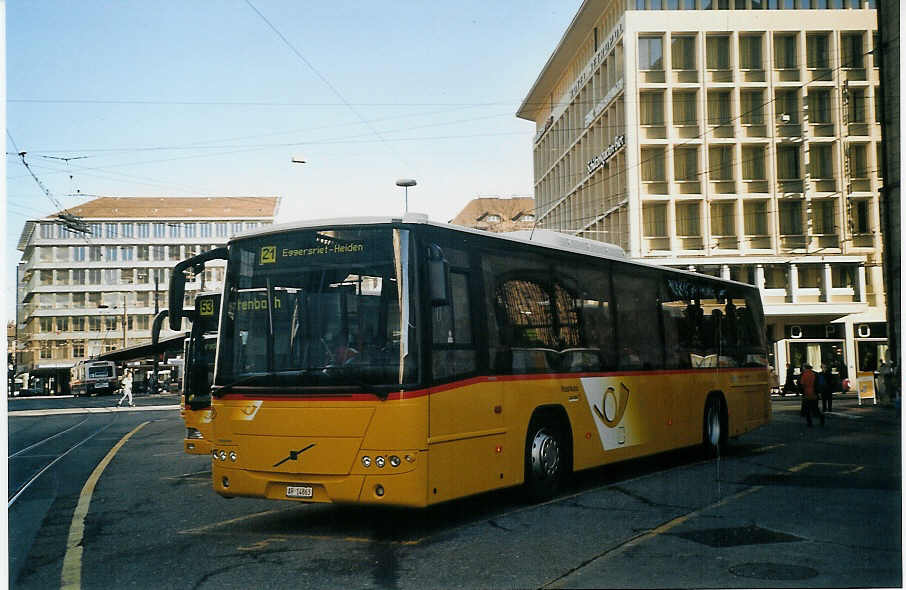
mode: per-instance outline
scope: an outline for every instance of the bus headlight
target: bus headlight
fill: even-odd
[[[368,456],[363,456],[362,459],[362,463],[365,468],[369,468],[371,466],[372,462],[371,458]]]
[[[225,450],[220,450],[219,453],[218,457],[220,461],[226,461],[227,457],[227,454]]]
[[[375,458],[375,465],[379,468],[383,468],[385,465],[385,459],[383,456],[379,456]]]
[[[389,458],[390,465],[394,468],[400,466],[401,462],[399,457],[395,455],[391,455]]]
[[[229,457],[231,462],[236,462],[238,457],[237,453],[234,451],[232,451],[229,453]]]

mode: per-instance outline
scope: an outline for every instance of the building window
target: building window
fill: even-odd
[[[140,239],[144,239],[149,238],[149,223],[137,223],[138,236]]]
[[[109,239],[118,238],[118,227],[116,223],[105,223],[105,238]]]
[[[53,258],[53,247],[45,246],[43,247],[37,247],[40,262],[52,262]]]
[[[812,203],[813,230],[816,235],[831,235],[836,233],[835,212],[836,199],[815,199]]]
[[[39,276],[40,286],[46,286],[53,284],[53,270],[41,270]]]
[[[200,237],[204,238],[211,237],[211,223],[200,223]]]
[[[866,120],[866,94],[864,89],[860,88],[850,89],[850,94],[848,104],[848,117],[850,123],[864,123]]]
[[[712,70],[725,70],[730,68],[730,37],[724,35],[716,36],[712,35],[707,37],[706,46],[706,61],[707,69]]]
[[[64,332],[68,331],[69,323],[69,318],[65,316],[60,317],[56,317],[55,328],[57,332]]]
[[[120,283],[124,285],[132,284],[134,275],[134,269],[130,268],[124,268],[120,270]]]
[[[153,246],[152,250],[153,260],[156,261],[161,261],[165,260],[165,246]]]
[[[83,246],[74,246],[73,249],[73,260],[77,262],[85,262],[86,248]]]
[[[137,246],[137,257],[139,261],[149,261],[149,254],[150,250],[149,246],[143,245]]]
[[[845,33],[841,35],[841,64],[843,68],[856,69],[864,68],[863,33]]]
[[[117,246],[106,246],[105,249],[105,257],[107,261],[117,261]]]
[[[806,36],[807,52],[807,67],[811,69],[830,69],[829,40],[829,36],[826,32],[820,34],[811,34]]]
[[[147,284],[149,281],[149,269],[145,268],[136,269],[136,284]],[[144,293],[139,293],[140,298]]]
[[[71,327],[72,331],[77,332],[81,332],[85,330],[85,325],[86,325],[84,316],[73,316],[72,319],[72,323]]]
[[[121,256],[121,260],[126,261],[133,261],[134,249],[132,246],[121,246],[120,249]]]
[[[870,200],[866,199],[859,199],[861,200],[856,200],[853,209],[853,230],[855,234],[868,234],[872,232],[870,214]]]
[[[736,219],[735,204],[730,202],[713,202],[711,205],[711,232],[714,237],[731,237],[736,235]]]
[[[231,235],[235,235],[242,232],[243,230],[243,223],[241,222],[233,222],[231,225]]]
[[[713,146],[709,148],[710,177],[712,180],[727,181],[733,179],[733,147],[728,145],[722,145],[720,146]]]
[[[660,126],[664,125],[664,96],[663,92],[642,92],[640,95],[640,123],[643,125],[656,126]]]
[[[85,285],[85,269],[72,269],[72,280],[74,285]]]
[[[40,342],[40,359],[52,359],[52,342]]]
[[[676,203],[676,232],[679,237],[697,237],[701,235],[700,212],[700,202]]]
[[[223,222],[219,222],[215,224],[216,226],[216,233],[217,237],[227,237],[227,223]]]
[[[102,260],[102,252],[101,247],[95,246],[91,246],[89,249],[89,258],[91,262],[98,262]]]
[[[61,262],[65,262],[69,261],[69,247],[61,247],[59,246],[55,248],[56,261]]]
[[[799,150],[798,146],[779,145],[777,149],[777,175],[779,180],[801,180],[800,169],[800,165]]]
[[[181,255],[180,246],[168,246],[168,258],[171,260],[181,260]]]
[[[775,59],[775,69],[794,69],[798,67],[797,62],[796,35],[792,34],[778,34],[774,36]]]
[[[196,223],[184,223],[185,235],[186,238],[196,238]]]
[[[799,120],[799,104],[798,91],[795,90],[781,91],[776,92],[775,106],[777,115],[781,124],[798,124]]]
[[[853,179],[865,179],[869,178],[869,173],[867,155],[867,144],[850,144],[849,148],[850,168],[850,174]]]
[[[808,92],[809,116],[809,122],[817,124],[828,124],[832,122],[831,115],[831,99],[830,90],[826,89],[817,89],[813,88]]]
[[[679,126],[698,126],[697,116],[698,106],[695,91],[673,91],[673,124]]]
[[[695,47],[695,36],[673,36],[671,39],[671,54],[672,68],[675,70],[696,70]]]
[[[76,292],[72,294],[72,308],[85,308],[85,297],[87,295],[83,292]]]
[[[72,358],[84,358],[85,354],[85,348],[84,343],[74,343],[72,346]]]
[[[642,180],[646,182],[661,182],[665,181],[665,152],[663,147],[652,147],[650,148],[642,148],[641,153],[641,168]]]
[[[88,280],[89,284],[94,285],[99,285],[101,282],[101,269],[89,269],[88,274]]]
[[[50,223],[39,223],[40,231],[40,237],[44,239],[52,239],[54,236],[53,228],[54,224]]]
[[[798,200],[794,201],[779,201],[780,225],[780,234],[786,236],[798,236],[803,234],[802,227],[802,202]]]
[[[94,332],[99,332],[101,329],[101,318],[98,316],[89,316],[89,331]]]
[[[662,37],[659,36],[655,37],[639,37],[638,43],[639,51],[639,69],[644,71],[649,70],[663,70],[663,44]]]
[[[524,214],[526,215],[522,215],[519,221],[524,222],[534,222],[536,218],[534,214]]]
[[[259,224],[258,222],[245,222],[245,230],[249,230],[257,228]]]
[[[114,285],[118,283],[118,269],[104,269],[104,280],[106,285]]]
[[[69,270],[56,270],[55,273],[55,283],[59,285],[65,285],[69,283]]]
[[[179,223],[169,223],[169,238],[179,238],[181,233],[181,228]]]
[[[141,330],[148,330],[150,326],[149,316],[145,315],[139,315],[135,317],[136,325],[136,329]]]
[[[153,223],[153,238],[166,238],[166,223]]]
[[[765,164],[765,147],[760,145],[748,146],[744,145],[742,148],[742,160],[741,164],[743,180],[748,180],[753,181],[766,179]]]
[[[643,229],[645,237],[657,238],[662,237],[667,237],[667,226],[666,203],[647,203],[643,205]]]
[[[810,158],[810,173],[813,179],[831,179],[834,177],[833,156],[832,144],[813,144],[810,147],[809,160]]]
[[[39,320],[39,325],[41,333],[49,333],[53,332],[53,317],[40,317]]]
[[[764,122],[764,106],[765,108],[764,94],[762,90],[745,90],[740,92],[741,110],[741,122],[745,125],[762,125]]]
[[[122,223],[122,233],[124,238],[134,238],[134,225],[131,223]]]
[[[740,68],[748,70],[763,70],[762,43],[762,35],[740,35],[739,40],[740,51],[739,49]]]
[[[698,147],[690,148],[674,148],[674,174],[675,180],[685,182],[698,180]]]
[[[768,224],[767,201],[759,200],[761,201],[744,201],[743,207],[744,225],[744,231],[747,236],[764,236],[768,235]]]
[[[117,329],[117,316],[104,316],[104,329],[110,331]]]
[[[730,124],[732,120],[731,107],[731,91],[727,90],[713,90],[708,92],[708,123],[713,126],[726,125]]]
[[[489,214],[485,216],[483,220],[489,223],[496,223],[500,222],[501,219],[499,215],[493,214]]]
[[[102,236],[102,223],[89,223],[90,234],[92,238],[100,239]]]

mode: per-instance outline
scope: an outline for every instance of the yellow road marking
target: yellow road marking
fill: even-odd
[[[119,442],[112,448],[95,468],[82,488],[77,506],[73,515],[68,537],[66,552],[64,557],[61,578],[61,589],[66,590],[79,590],[81,586],[82,556],[83,552],[82,542],[84,531],[84,522],[88,512],[94,489],[102,473],[118,451],[131,437],[150,422],[146,420],[121,438]]]

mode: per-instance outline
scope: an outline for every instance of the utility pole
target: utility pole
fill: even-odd
[[[123,348],[127,348],[127,308],[126,295],[124,292],[123,297]]]
[[[154,274],[154,317],[156,317],[159,312],[159,302],[158,298],[159,278],[158,269],[155,268],[151,270]],[[158,352],[152,349],[153,361],[153,373],[152,382],[154,390],[150,393],[156,393],[158,385]]]

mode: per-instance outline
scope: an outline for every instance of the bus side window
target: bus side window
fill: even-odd
[[[615,267],[613,275],[613,288],[616,300],[617,336],[619,344],[618,359],[620,368],[630,370],[653,370],[663,368],[663,348],[657,302],[658,296],[658,283],[655,276],[641,268],[623,268]]]
[[[477,370],[477,353],[474,344],[468,275],[463,271],[452,270],[450,274],[451,295],[449,304],[432,308],[432,359],[433,375],[435,380],[444,380],[474,374]]]

